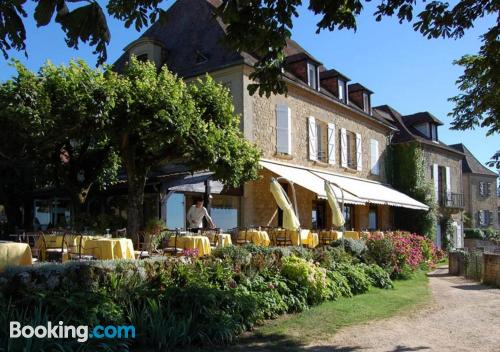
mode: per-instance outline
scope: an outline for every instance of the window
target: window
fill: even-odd
[[[377,207],[373,206],[370,206],[368,216],[368,226],[370,231],[376,230],[378,228],[377,213]]]
[[[491,193],[491,183],[480,181],[479,184],[479,195],[482,197],[489,197]]]
[[[431,136],[430,136],[433,141],[438,141],[437,125],[433,124],[430,124],[430,126]]]
[[[137,60],[141,62],[144,62],[148,61],[148,54],[146,53],[138,55],[137,56]]]
[[[308,62],[307,65],[308,85],[312,88],[316,90],[319,90],[318,79],[318,71],[317,66],[313,64]]]
[[[341,101],[345,102],[346,100],[345,87],[345,83],[344,81],[339,79],[338,82],[338,97]]]
[[[291,144],[291,109],[286,105],[282,104],[278,104],[276,107],[276,152],[290,155],[292,147]]]
[[[479,226],[481,226],[482,227],[491,225],[493,219],[492,217],[492,213],[488,210],[479,210],[478,213],[478,220]]]
[[[347,168],[355,169],[361,172],[362,168],[362,142],[360,133],[355,133],[342,128],[341,131],[341,166]]]
[[[195,62],[196,64],[200,64],[206,62],[208,60],[206,56],[202,53],[199,51],[196,52],[196,57]]]
[[[374,139],[371,139],[370,144],[370,148],[371,168],[371,173],[374,175],[380,175],[379,148],[378,141]]]
[[[366,113],[370,114],[371,110],[370,105],[370,97],[368,93],[367,92],[363,92],[363,109]]]
[[[317,201],[313,201],[312,212],[312,228],[315,229],[322,229],[326,228],[326,202],[323,200],[319,200]]]
[[[320,161],[326,163],[335,164],[335,156],[333,155],[335,151],[334,144],[335,146],[335,135],[334,131],[335,129],[334,124],[328,123],[318,120],[311,116],[308,118],[309,140],[309,159],[315,161]]]
[[[235,228],[239,226],[240,204],[239,197],[235,196],[228,196],[214,195],[211,204],[211,216],[219,229],[226,230]]]
[[[344,228],[347,230],[353,230],[354,228],[354,206],[352,205],[345,205],[344,207],[344,211],[343,213],[345,221]]]

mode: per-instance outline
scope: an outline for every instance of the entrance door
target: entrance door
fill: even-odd
[[[166,208],[166,215],[167,213],[166,224],[168,229],[185,228],[185,219],[186,215],[185,210],[185,199],[184,194],[180,193],[175,193],[169,197],[167,201]]]
[[[312,228],[315,229],[322,229],[326,228],[326,203],[323,199],[319,201],[313,201],[312,210]]]

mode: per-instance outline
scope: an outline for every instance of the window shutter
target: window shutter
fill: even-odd
[[[276,107],[276,117],[277,115],[276,124],[277,142],[276,148],[279,153],[291,154],[291,109],[287,105],[277,104]]]
[[[371,167],[371,173],[375,175],[379,175],[380,173],[379,154],[378,141],[374,139],[371,139],[370,144],[370,149]]]
[[[335,145],[335,124],[331,123],[328,123],[328,163],[332,165],[336,164]]]
[[[492,212],[488,210],[487,213],[488,211],[488,220],[487,224],[489,225],[493,225],[493,212]]]
[[[480,181],[479,184],[479,194],[480,196],[484,196],[485,193],[484,190],[485,187],[484,182]]]
[[[362,170],[362,143],[361,134],[357,133],[356,134],[356,162],[357,170],[360,171]]]
[[[314,117],[310,116],[308,119],[309,137],[309,159],[314,161],[317,160],[317,146],[318,144],[317,139],[317,135],[316,122]]]
[[[439,199],[439,181],[438,164],[433,164],[433,177],[435,193],[435,197],[436,203]]]
[[[489,196],[491,195],[491,183],[487,183],[486,191],[486,195]]]
[[[347,135],[346,130],[345,128],[341,128],[341,166],[343,167],[347,167]]]
[[[446,189],[447,200],[451,200],[451,171],[450,167],[446,167],[445,170]]]

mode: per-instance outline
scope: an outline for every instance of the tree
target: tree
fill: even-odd
[[[19,63],[15,63],[18,76],[0,85],[0,130],[4,132],[2,136],[1,155],[4,161],[0,166],[2,182],[5,185],[15,183],[20,194],[25,194],[28,200],[34,188],[55,187],[64,189],[72,200],[74,215],[85,201],[91,187],[95,184],[105,186],[115,179],[119,164],[105,129],[108,119],[108,113],[112,104],[113,91],[102,73],[80,61],[71,62],[69,66],[55,66],[48,63],[41,68],[38,74],[32,73]],[[15,194],[8,197],[8,190],[3,191],[5,198],[13,198]]]
[[[234,112],[231,98],[227,90],[207,76],[204,80],[198,80],[188,86],[180,79],[171,73],[165,66],[159,71],[152,62],[141,63],[133,57],[122,73],[106,72],[107,77],[116,90],[116,102],[110,114],[109,136],[118,150],[127,175],[128,185],[128,234],[135,235],[143,222],[142,215],[144,191],[147,176],[152,167],[169,163],[181,163],[189,167],[192,171],[209,169],[215,173],[214,177],[227,184],[235,186],[257,177],[260,152],[241,135],[238,116]]]

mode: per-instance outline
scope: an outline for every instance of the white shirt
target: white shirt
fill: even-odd
[[[203,206],[198,208],[196,205],[192,205],[189,210],[187,214],[187,219],[189,227],[190,228],[202,228],[203,226],[203,218],[206,217],[208,221],[212,224],[214,223],[208,213],[207,209]]]

